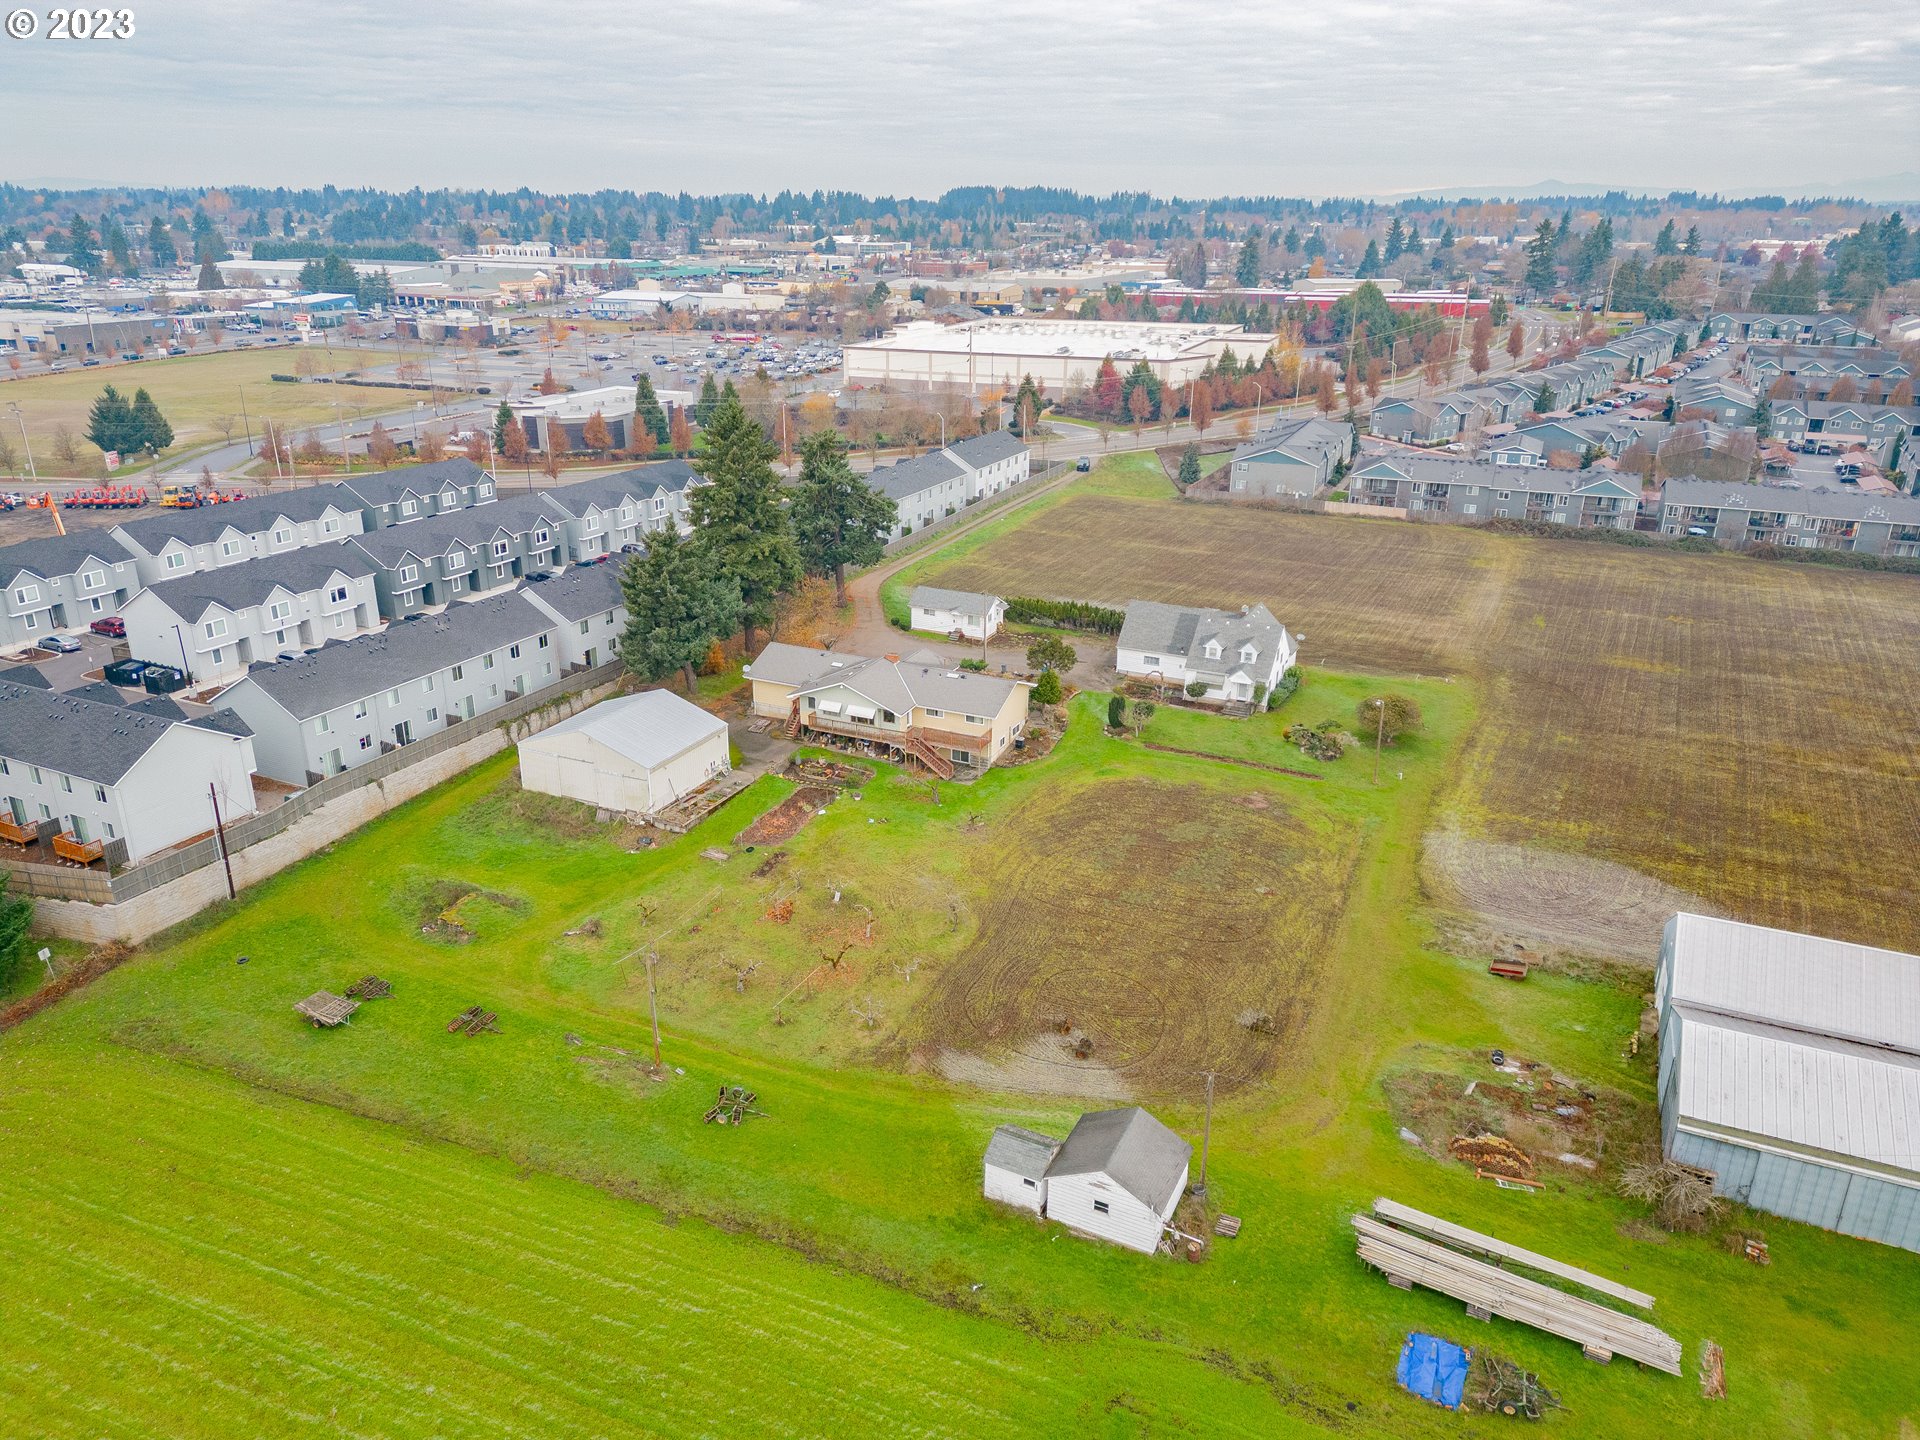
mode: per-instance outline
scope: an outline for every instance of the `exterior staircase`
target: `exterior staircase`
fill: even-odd
[[[1233,700],[1224,703],[1221,708],[1221,714],[1231,718],[1248,718],[1253,712],[1253,705],[1251,701],[1245,700]]]
[[[955,768],[951,761],[918,735],[908,734],[904,740],[904,751],[924,765],[940,779],[949,780],[954,776]]]
[[[783,736],[790,741],[798,739],[801,729],[801,713],[799,703],[796,699],[791,706],[789,715],[786,720],[782,729]]]

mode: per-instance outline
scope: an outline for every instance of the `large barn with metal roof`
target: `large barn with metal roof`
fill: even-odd
[[[1664,1150],[1674,1160],[1712,1172],[1717,1193],[1769,1213],[1920,1251],[1920,957],[1683,912],[1666,925],[1656,979],[1660,1043],[1658,1088]]]

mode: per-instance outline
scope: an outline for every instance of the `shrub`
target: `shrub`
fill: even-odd
[[[1422,720],[1418,706],[1411,698],[1401,694],[1391,692],[1363,698],[1355,708],[1356,725],[1362,733],[1372,734],[1383,740],[1390,741],[1421,728]]]
[[[987,670],[988,664],[986,660],[976,657],[962,659],[959,663],[959,668],[970,671],[983,672]]]
[[[1299,689],[1302,678],[1300,668],[1296,665],[1288,668],[1267,697],[1266,706],[1268,710],[1277,709],[1292,697]]]
[[[1316,728],[1297,722],[1284,731],[1286,740],[1299,746],[1303,752],[1312,758],[1328,761],[1341,759],[1352,737],[1340,730],[1333,721]]]
[[[1190,698],[1199,699],[1205,695],[1209,687],[1204,680],[1194,679],[1185,686],[1185,692]]]
[[[1015,623],[1056,625],[1063,628],[1080,629],[1102,634],[1118,634],[1125,617],[1122,611],[1078,601],[1062,601],[1028,597],[1011,597],[1007,599],[1006,619]]]
[[[1060,703],[1062,696],[1062,687],[1057,670],[1047,669],[1042,671],[1033,691],[1033,700],[1042,705],[1054,705]]]
[[[1123,696],[1116,694],[1109,698],[1107,716],[1107,724],[1110,729],[1119,730],[1124,728],[1126,720],[1126,701]]]
[[[1025,653],[1029,669],[1056,671],[1071,669],[1079,657],[1073,646],[1055,636],[1041,636],[1034,639]]]

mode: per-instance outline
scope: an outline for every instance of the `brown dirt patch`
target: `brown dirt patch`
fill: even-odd
[[[1499,951],[1518,945],[1652,965],[1657,960],[1662,928],[1676,910],[1717,913],[1706,901],[1619,864],[1537,846],[1476,839],[1455,830],[1430,832],[1424,843],[1425,873],[1439,903],[1469,910],[1486,933],[1485,942]]]
[[[833,797],[834,791],[825,787],[807,786],[798,790],[758,818],[734,838],[734,845],[765,845],[782,843],[797,834],[821,807]]]
[[[1202,1069],[1217,1069],[1227,1085],[1251,1082],[1270,1070],[1308,1022],[1354,848],[1316,832],[1282,807],[1253,811],[1212,787],[1114,779],[1077,793],[1038,796],[1007,828],[987,870],[987,895],[976,940],[943,971],[928,1002],[929,1029],[942,1048],[933,1064],[949,1075],[978,1063],[1004,1087],[1090,1094],[1088,1078],[1110,1072],[1135,1094],[1192,1094]],[[1036,1065],[1063,1072],[1057,1086],[1031,1084]],[[1271,1017],[1257,1029],[1238,1022],[1246,1012]]]

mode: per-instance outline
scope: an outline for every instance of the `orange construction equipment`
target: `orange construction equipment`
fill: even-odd
[[[57,505],[51,492],[44,492],[37,496],[30,495],[26,502],[28,508],[43,508],[48,510],[55,523],[57,532],[61,535],[65,535],[64,523],[60,516]]]

